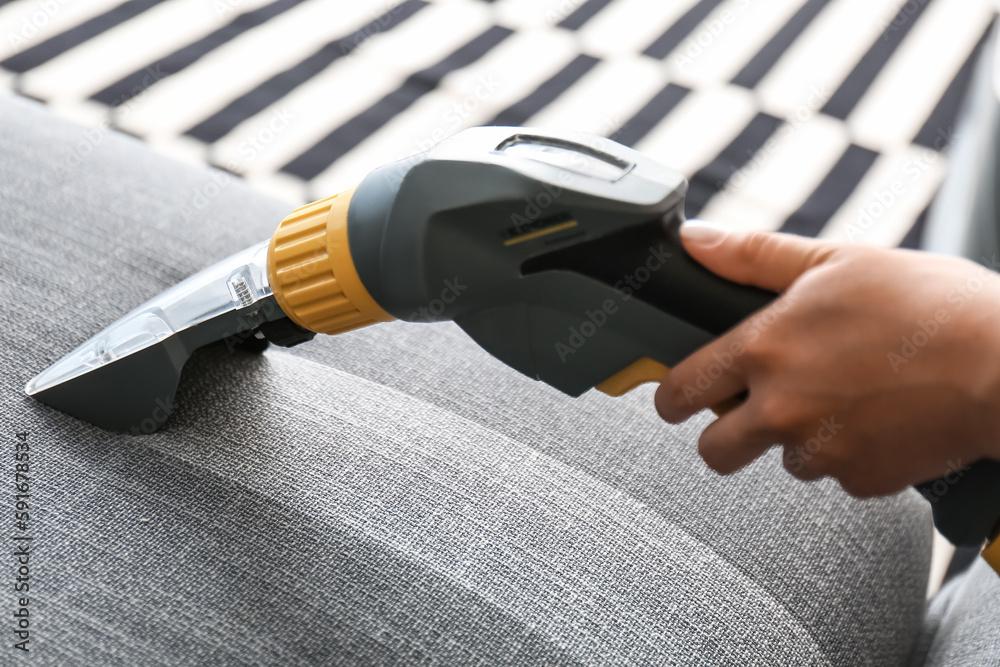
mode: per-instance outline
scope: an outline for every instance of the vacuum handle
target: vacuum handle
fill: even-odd
[[[765,307],[777,297],[776,293],[732,282],[710,272],[687,254],[680,241],[679,230],[682,218],[678,215],[664,223],[635,228],[602,240],[595,256],[577,255],[572,268],[608,283],[642,264],[651,247],[661,246],[673,255],[634,295],[639,298],[714,335],[721,335],[755,312]],[[935,523],[942,534],[954,544],[962,546],[980,546],[1000,529],[1000,461],[985,459],[951,471],[937,479],[914,486],[931,504]],[[659,380],[667,368],[646,358],[597,387],[608,394],[619,395],[644,380]],[[732,408],[735,401],[714,408],[719,415]]]
[[[948,540],[957,546],[981,547],[985,541],[994,539],[1000,526],[1000,461],[984,459],[966,466],[957,466],[940,478],[915,485],[916,489],[931,503],[935,526]],[[745,286],[730,282],[706,271],[691,270],[690,279],[704,308],[729,317],[729,322],[723,322],[724,332],[764,305],[761,301],[766,292],[749,293]],[[670,226],[668,234],[676,237],[672,240],[683,255],[682,262],[695,261],[683,250],[676,230],[680,227],[679,223]],[[717,407],[716,411],[721,414],[732,408],[731,404]],[[710,321],[703,328],[718,324]],[[722,334],[714,327],[710,333]]]
[[[915,485],[916,489],[931,503],[935,526],[948,540],[957,546],[981,547],[985,541],[994,539],[1000,526],[1000,461],[984,459],[967,466],[959,466],[937,479]],[[695,285],[699,300],[705,309],[730,316],[723,331],[727,330],[761,307],[762,294],[749,292],[745,287],[702,271],[692,270],[690,276],[691,283]],[[732,404],[715,408],[720,414],[732,408]],[[681,247],[684,261],[693,261]],[[716,322],[703,322],[711,327]],[[723,333],[710,328],[711,333]],[[680,247],[679,237],[675,243]]]

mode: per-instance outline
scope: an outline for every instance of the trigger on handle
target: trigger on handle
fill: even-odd
[[[612,397],[619,397],[644,383],[661,381],[670,369],[665,365],[648,357],[644,357],[637,360],[611,377],[596,385],[596,389]]]
[[[662,381],[671,368],[648,357],[642,357],[608,379],[595,386],[596,389],[612,397],[620,397],[635,388],[647,382],[658,382]],[[738,397],[733,397],[713,407],[712,410],[720,417],[742,403],[742,399]]]

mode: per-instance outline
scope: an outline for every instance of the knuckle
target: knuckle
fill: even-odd
[[[882,494],[878,480],[866,475],[849,472],[840,474],[837,479],[842,488],[850,495],[857,498],[871,498]]]
[[[852,253],[850,248],[843,248],[836,244],[825,242],[817,242],[806,251],[806,264],[809,266],[815,266],[824,265],[830,262],[835,256],[840,255],[847,259],[851,257]]]
[[[804,482],[810,482],[819,479],[822,475],[815,471],[809,468],[801,468],[791,469],[786,466],[785,469],[792,477]]]
[[[802,473],[805,468],[805,462],[800,455],[794,448],[785,446],[782,458],[782,465],[785,470],[794,477],[798,477]]]
[[[803,451],[802,446],[785,446],[782,458],[782,464],[784,468],[789,474],[798,479],[804,481],[810,481],[815,480],[826,475],[825,469],[814,457]]]
[[[743,345],[744,353],[741,360],[744,364],[754,368],[764,367],[768,365],[773,356],[770,344],[766,336],[760,335],[745,340]],[[751,325],[756,324],[752,320]]]
[[[782,440],[787,440],[788,436],[792,435],[799,421],[792,406],[780,396],[773,395],[762,398],[759,408],[759,421],[762,431],[780,436]]]
[[[754,230],[746,233],[742,243],[738,249],[738,258],[742,263],[751,264],[756,264],[758,261],[766,259],[772,250],[776,238],[772,233],[758,230]]]

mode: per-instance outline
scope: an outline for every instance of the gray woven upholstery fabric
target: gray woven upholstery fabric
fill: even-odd
[[[924,629],[913,655],[913,666],[934,667],[994,667],[1000,663],[1000,578],[982,559],[978,559],[968,571],[958,576],[942,589],[932,602],[928,611]]]
[[[731,478],[719,478],[699,461],[694,443],[706,416],[675,428],[657,419],[649,386],[618,400],[593,392],[573,400],[515,373],[480,350],[454,326],[392,323],[257,356],[210,347],[191,359],[167,427],[150,436],[110,435],[25,398],[21,387],[32,375],[133,307],[192,273],[269,235],[291,205],[264,197],[238,182],[170,161],[125,136],[83,130],[22,99],[0,98],[0,263],[3,479],[12,477],[14,433],[30,432],[32,472],[32,665],[436,664],[529,665],[905,665],[922,626],[931,537],[929,510],[914,492],[870,502],[854,501],[828,480],[806,485],[789,478],[771,455]],[[0,616],[10,618],[14,601],[6,562],[0,568]],[[1,662],[14,655],[4,626]]]

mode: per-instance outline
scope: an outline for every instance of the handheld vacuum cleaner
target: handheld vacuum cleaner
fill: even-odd
[[[105,429],[128,432],[172,399],[184,364],[196,348],[227,338],[261,350],[268,342],[286,347],[310,340],[316,333],[335,334],[389,320],[454,321],[484,349],[516,370],[574,397],[594,387],[616,397],[647,381],[660,381],[667,369],[773,300],[777,294],[719,278],[687,256],[679,239],[687,182],[682,175],[627,147],[590,135],[519,128],[484,127],[465,130],[419,155],[374,170],[354,188],[298,208],[281,222],[273,237],[191,277],[125,316],[30,381],[25,391],[42,402]],[[935,523],[954,544],[979,546],[992,539],[984,554],[1000,572],[1000,462],[982,459],[956,479],[931,481],[918,486],[932,503]]]

